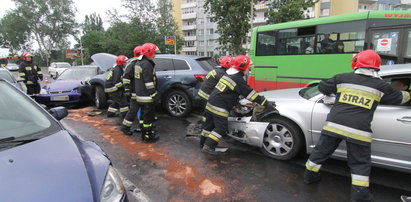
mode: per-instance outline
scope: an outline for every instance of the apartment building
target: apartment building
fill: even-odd
[[[315,17],[321,17],[337,15],[341,14],[358,12],[376,10],[407,10],[411,8],[411,0],[320,0],[315,6]]]

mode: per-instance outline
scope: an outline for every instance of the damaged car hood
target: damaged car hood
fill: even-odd
[[[104,71],[106,71],[115,66],[116,62],[116,60],[117,56],[107,53],[96,53],[91,56],[91,58],[95,64],[99,67]]]

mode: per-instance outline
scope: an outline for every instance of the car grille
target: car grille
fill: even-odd
[[[52,91],[48,92],[51,94],[57,94],[70,93],[71,91],[72,90],[68,90],[64,91]]]

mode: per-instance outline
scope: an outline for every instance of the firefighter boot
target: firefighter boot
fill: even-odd
[[[369,187],[360,186],[352,185],[351,188],[351,201],[354,202],[369,202],[373,201],[372,198],[373,198],[371,194],[370,193]]]
[[[204,143],[205,143],[207,137],[202,135],[200,137],[200,148],[203,148],[204,147]]]
[[[130,127],[122,125],[120,128],[120,129],[123,133],[123,134],[128,136],[132,136],[133,134],[130,129]]]
[[[218,155],[227,151],[227,148],[217,148],[218,142],[210,138],[206,138],[205,144],[204,145],[202,149],[203,152],[213,155]]]
[[[320,173],[311,171],[306,169],[304,173],[304,183],[306,184],[310,184],[318,182],[321,180],[321,175]]]
[[[147,143],[156,142],[159,138],[159,136],[155,133],[157,132],[153,130],[153,127],[143,127],[142,130],[142,141]]]

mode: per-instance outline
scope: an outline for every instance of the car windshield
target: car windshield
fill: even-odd
[[[68,63],[56,63],[56,67],[59,68],[68,68],[72,66]]]
[[[14,81],[11,76],[7,71],[0,71],[0,78],[2,78],[12,83],[14,83]]]
[[[36,136],[41,136],[51,134],[56,132],[61,129],[58,124],[42,110],[37,106],[27,97],[23,94],[10,85],[3,81],[0,81],[0,139],[11,137],[19,138],[20,137],[35,135]],[[17,106],[19,107],[12,107]]]
[[[218,64],[211,59],[209,58],[201,58],[197,59],[197,60],[200,65],[204,70],[209,71],[213,70],[217,65]]]
[[[304,88],[299,91],[299,95],[304,98],[306,99],[310,99],[315,96],[319,94],[321,94],[321,93],[318,89],[318,85],[310,87],[308,87]]]
[[[63,72],[58,78],[57,80],[87,80],[96,75],[97,74],[96,69],[92,68],[85,68],[83,69],[79,68],[75,68],[73,69],[68,69]]]

